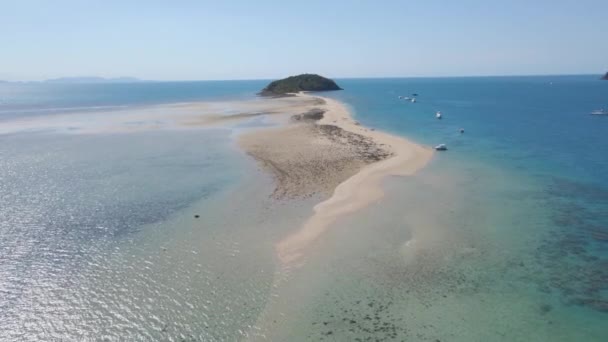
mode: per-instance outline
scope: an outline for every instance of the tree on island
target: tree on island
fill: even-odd
[[[302,75],[292,76],[279,80],[274,81],[267,85],[259,94],[263,96],[278,96],[285,95],[289,93],[296,93],[302,91],[319,91],[342,90],[334,81],[316,74],[300,74]]]

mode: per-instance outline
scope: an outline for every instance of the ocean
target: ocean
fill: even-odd
[[[449,150],[436,154],[430,165],[412,177],[386,179],[384,199],[340,221],[312,248],[305,266],[278,270],[272,244],[296,229],[310,214],[316,198],[278,203],[269,198],[273,180],[233,143],[239,131],[272,124],[260,119],[229,126],[183,130],[147,122],[146,113],[177,115],[169,103],[252,100],[267,81],[167,82],[116,84],[0,84],[0,340],[131,341],[222,341],[245,340],[304,341],[330,340],[503,341],[605,341],[608,337],[608,167],[608,117],[589,115],[592,110],[608,106],[608,84],[593,76],[346,79],[336,81],[346,90],[321,94],[346,102],[360,123],[429,145],[446,144]],[[133,116],[138,130],[115,131],[110,128],[125,112]],[[416,104],[398,98],[418,94]],[[435,111],[442,111],[443,119],[435,119]]]

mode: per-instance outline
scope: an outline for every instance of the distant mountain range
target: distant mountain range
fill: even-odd
[[[140,82],[144,82],[146,81],[131,77],[108,78],[89,76],[91,77],[66,77],[50,79],[43,81],[45,83],[127,83]]]

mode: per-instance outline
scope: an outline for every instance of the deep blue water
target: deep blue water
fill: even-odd
[[[492,163],[503,163],[507,166],[528,168],[530,172],[558,174],[608,187],[608,158],[604,156],[608,149],[608,116],[590,116],[590,112],[595,109],[608,107],[608,82],[599,81],[596,76],[541,76],[535,77],[424,78],[360,80],[356,79],[340,80],[346,91],[328,94],[345,101],[353,107],[359,119],[367,125],[411,137],[416,140],[431,145],[444,143],[453,148],[451,153],[481,158]],[[412,92],[419,95],[416,103],[399,100],[398,95],[411,96]],[[433,114],[437,111],[443,112],[443,120],[437,120]],[[458,132],[460,128],[465,129],[465,135]]]

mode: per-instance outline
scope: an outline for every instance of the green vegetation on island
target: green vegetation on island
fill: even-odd
[[[296,93],[302,91],[319,91],[342,90],[334,81],[316,74],[300,74],[302,75],[292,76],[279,80],[273,81],[260,92],[260,95],[265,96],[282,96],[291,93]]]

